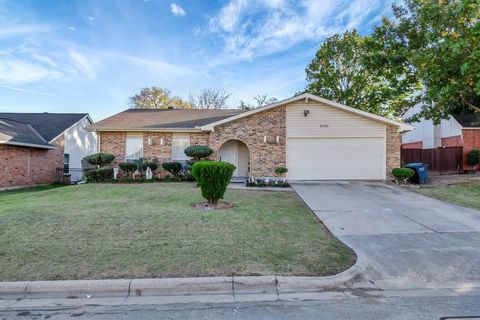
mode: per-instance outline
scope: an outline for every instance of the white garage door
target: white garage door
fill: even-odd
[[[287,145],[287,156],[288,178],[291,180],[326,180],[385,179],[385,142],[384,138],[340,138],[288,138]]]

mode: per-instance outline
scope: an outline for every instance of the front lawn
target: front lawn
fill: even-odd
[[[199,189],[188,183],[156,183],[127,185],[93,184],[0,192],[0,280],[94,279],[98,278],[169,277],[282,274],[287,275],[330,275],[345,270],[354,263],[355,257],[351,251],[329,233],[293,192],[266,192],[235,190],[228,190],[225,200],[235,204],[236,208],[219,211],[209,212],[192,208],[193,203],[202,201]]]
[[[441,185],[433,187],[426,188],[422,188],[418,189],[419,193],[462,206],[476,209],[480,209],[480,181],[472,181],[468,182],[454,184],[450,185]]]

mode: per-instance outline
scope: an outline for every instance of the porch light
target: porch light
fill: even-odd
[[[164,139],[162,138],[160,138],[160,145],[162,145],[163,147],[164,143]]]
[[[304,116],[307,117],[309,113],[309,110],[304,110]]]
[[[267,136],[265,134],[263,141],[264,139],[264,143],[268,142],[267,141]]]
[[[276,140],[277,145],[280,141],[280,138],[277,134],[276,139]]]
[[[148,138],[147,141],[147,142],[150,147],[153,143],[152,138]]]

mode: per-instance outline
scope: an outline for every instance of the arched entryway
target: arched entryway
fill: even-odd
[[[250,156],[248,147],[242,142],[238,140],[228,140],[222,144],[219,150],[219,160],[231,163],[236,167],[234,174],[234,177],[247,177],[249,170],[249,162]]]

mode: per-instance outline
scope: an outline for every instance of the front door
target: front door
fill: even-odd
[[[233,175],[236,176],[238,175],[237,154],[237,142],[235,141],[226,141],[221,147],[219,153],[220,161],[228,162],[229,163],[233,164],[236,168]]]

